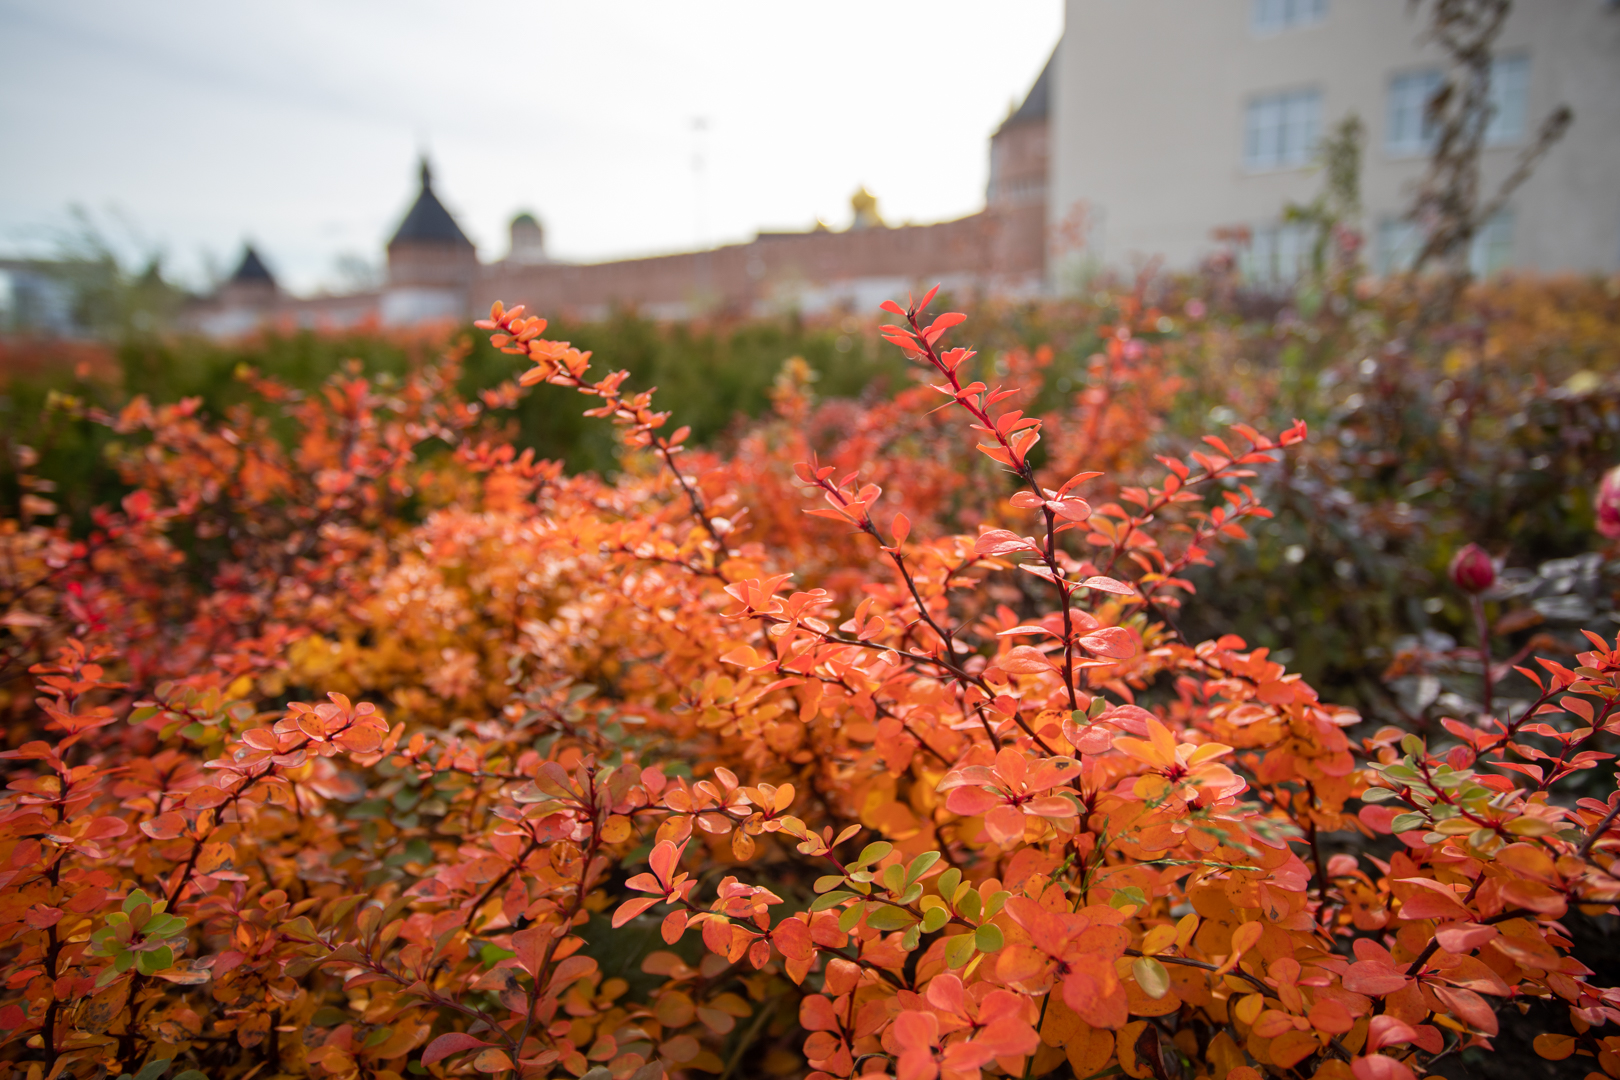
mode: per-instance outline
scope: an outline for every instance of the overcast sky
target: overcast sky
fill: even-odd
[[[983,204],[988,135],[1035,78],[1061,33],[1061,0],[862,2],[498,2],[494,0],[208,0],[0,0],[0,253],[49,251],[75,205],[83,205],[122,243],[161,248],[175,274],[196,285],[209,264],[233,264],[245,237],[253,240],[285,283],[302,290],[336,282],[335,261],[346,253],[375,260],[415,191],[417,148],[430,150],[438,190],[487,260],[505,253],[507,220],[521,208],[541,216],[553,255],[587,261],[747,239],[758,229],[848,223],[850,193],[864,182],[890,221],[931,221],[973,212]],[[702,184],[693,162],[702,140]]]

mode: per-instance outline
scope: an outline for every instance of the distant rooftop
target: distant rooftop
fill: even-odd
[[[242,259],[229,280],[236,283],[262,283],[275,286],[275,279],[253,246],[245,243]]]
[[[1000,125],[1003,129],[1025,121],[1046,120],[1049,114],[1051,85],[1056,58],[1056,48],[1051,55],[1020,106]]]
[[[469,247],[473,246],[449,212],[438,199],[432,189],[432,178],[430,165],[424,157],[420,165],[421,190],[416,200],[389,243],[389,247],[405,242],[445,243]]]

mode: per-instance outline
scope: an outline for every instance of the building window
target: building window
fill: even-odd
[[[1315,226],[1298,223],[1283,223],[1255,228],[1246,250],[1240,256],[1239,267],[1244,278],[1250,285],[1262,288],[1278,288],[1294,285],[1308,268],[1317,234]]]
[[[1386,147],[1390,154],[1401,156],[1416,155],[1428,152],[1435,138],[1435,126],[1428,114],[1428,105],[1445,80],[1441,71],[1434,69],[1399,75],[1391,80],[1388,101],[1388,124]]]
[[[1277,32],[1318,22],[1326,16],[1328,0],[1254,0],[1252,12],[1252,27],[1255,33],[1264,34]]]
[[[1247,108],[1244,153],[1244,166],[1252,171],[1299,167],[1308,163],[1315,150],[1320,126],[1321,96],[1317,90],[1302,90],[1286,93],[1269,95],[1252,100]]]
[[[1470,270],[1477,278],[1487,278],[1509,267],[1512,262],[1512,247],[1513,215],[1511,210],[1504,208],[1484,223],[1474,237],[1470,248],[1469,259]]]
[[[1410,269],[1422,245],[1422,234],[1414,222],[1404,218],[1386,218],[1379,223],[1377,231],[1375,264],[1380,277],[1404,272]]]
[[[1390,80],[1386,148],[1391,155],[1408,156],[1429,153],[1437,134],[1435,125],[1428,116],[1428,105],[1446,79],[1438,68],[1399,75]],[[1493,146],[1514,143],[1524,139],[1527,113],[1528,57],[1518,55],[1497,58],[1492,61],[1488,94],[1491,113],[1485,132],[1485,143]]]
[[[1497,57],[1492,63],[1489,96],[1492,112],[1485,131],[1485,140],[1488,145],[1512,144],[1524,138],[1526,126],[1528,77],[1528,56]]]
[[[1511,209],[1503,209],[1486,221],[1475,234],[1469,248],[1469,267],[1474,277],[1487,278],[1511,266],[1513,257],[1512,240],[1514,217]],[[1385,218],[1378,226],[1375,259],[1376,271],[1383,276],[1410,270],[1424,242],[1423,230],[1406,218]]]

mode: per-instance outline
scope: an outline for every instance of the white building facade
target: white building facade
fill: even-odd
[[[1424,106],[1444,75],[1445,54],[1423,38],[1430,5],[1400,0],[1067,0],[1065,33],[1058,51],[1051,105],[1051,174],[1048,221],[1054,232],[1084,220],[1084,249],[1052,258],[1054,285],[1077,260],[1123,268],[1160,256],[1170,268],[1189,269],[1220,248],[1216,230],[1248,229],[1250,274],[1261,279],[1286,277],[1303,253],[1306,240],[1279,220],[1287,202],[1309,202],[1323,187],[1315,161],[1316,141],[1352,112],[1365,124],[1361,227],[1370,245],[1369,265],[1384,272],[1413,255],[1418,237],[1405,219],[1431,143]],[[1496,45],[1492,84],[1493,113],[1482,168],[1486,197],[1513,169],[1547,115],[1562,104],[1573,109],[1574,123],[1504,210],[1481,231],[1472,254],[1476,272],[1522,267],[1545,272],[1620,272],[1620,4],[1612,0],[1518,0]]]

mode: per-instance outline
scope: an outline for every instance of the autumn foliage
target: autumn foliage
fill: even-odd
[[[1515,714],[1449,718],[1427,738],[1391,727],[1352,739],[1359,714],[1326,702],[1282,663],[1235,636],[1189,641],[1177,627],[1198,596],[1189,577],[1268,515],[1260,483],[1308,438],[1303,423],[1267,434],[1240,423],[1184,456],[1145,453],[1168,390],[1129,344],[1160,312],[1130,306],[1095,357],[1093,387],[1060,414],[1033,411],[1045,354],[1011,350],[995,366],[949,340],[966,316],[928,313],[930,296],[889,312],[883,333],[922,377],[892,400],[826,411],[809,401],[803,367],[785,367],[771,417],[744,432],[727,454],[691,450],[645,392],[545,332],[544,320],[496,305],[484,328],[527,368],[473,402],[457,396],[455,356],[385,386],[349,371],[309,396],[255,377],[257,403],[212,420],[193,401],[88,417],[113,429],[128,496],[78,537],[40,517],[0,526],[10,686],[0,841],[3,1060],[30,1079],[200,1073],[209,1079],[476,1075],[641,1080],[670,1075],[946,1078],[1051,1076],[1404,1078],[1498,1035],[1500,1012],[1536,1001],[1559,1005],[1538,1052],[1620,1077],[1620,991],[1594,984],[1561,919],[1614,912],[1620,792],[1583,774],[1612,768],[1603,737],[1620,733],[1620,645],[1591,634],[1589,652],[1520,665],[1540,696]],[[623,436],[625,469],[611,483],[514,450],[497,417],[540,383],[578,393]]]

